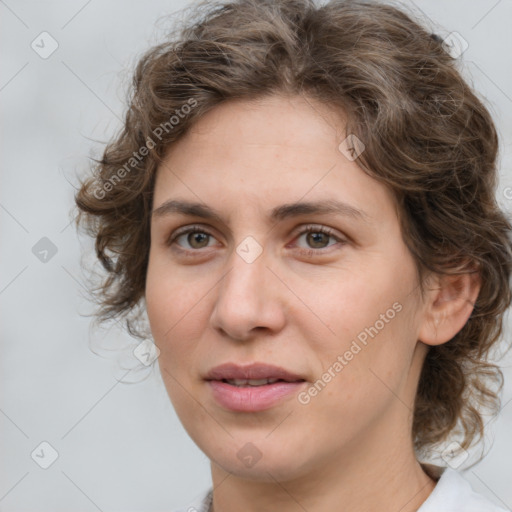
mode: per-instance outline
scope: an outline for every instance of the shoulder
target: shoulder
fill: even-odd
[[[468,481],[458,472],[450,468],[440,469],[440,477],[433,491],[417,512],[507,512],[507,510],[496,505],[484,496],[474,491]]]
[[[190,503],[186,506],[178,509],[173,510],[172,512],[209,512],[210,507],[212,499],[212,487],[207,490],[203,491]]]

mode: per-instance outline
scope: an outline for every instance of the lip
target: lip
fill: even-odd
[[[276,366],[263,363],[254,363],[245,366],[241,366],[234,363],[226,363],[210,370],[205,378],[215,400],[219,405],[228,410],[240,412],[257,412],[271,408],[286,398],[296,393],[306,385],[306,380],[301,376]],[[222,381],[226,379],[283,379],[280,381],[259,386],[236,386]]]
[[[288,371],[281,367],[258,362],[247,365],[239,365],[229,362],[212,368],[206,375],[204,380],[212,380],[221,381],[224,379],[281,379],[288,382],[292,382],[306,379],[298,374]]]

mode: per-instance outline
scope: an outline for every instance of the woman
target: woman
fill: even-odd
[[[144,326],[135,306],[146,312],[166,390],[186,431],[211,461],[213,486],[186,510],[271,511],[494,511],[502,510],[475,492],[455,470],[467,456],[467,449],[483,435],[482,408],[498,411],[501,371],[486,359],[502,333],[502,317],[510,302],[511,226],[495,202],[497,135],[488,111],[458,73],[453,51],[400,10],[377,2],[332,2],[320,7],[308,0],[253,1],[243,0],[221,4],[203,3],[197,9],[204,15],[187,26],[177,38],[151,49],[139,60],[123,131],[106,148],[104,156],[76,195],[79,219],[96,239],[97,254],[108,273],[100,293],[100,320],[126,315],[130,334],[143,339]]]

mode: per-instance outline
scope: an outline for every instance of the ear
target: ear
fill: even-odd
[[[434,285],[428,292],[422,322],[418,336],[419,340],[428,345],[439,345],[450,340],[464,327],[472,312],[481,287],[481,279],[479,271],[472,267],[467,273],[455,275],[435,275],[434,280]]]

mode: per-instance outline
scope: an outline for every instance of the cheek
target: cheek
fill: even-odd
[[[192,306],[196,303],[187,288],[180,284],[175,274],[169,272],[161,265],[153,265],[150,259],[146,281],[145,300],[148,320],[154,342],[160,351],[158,360],[166,386],[173,385],[173,380],[170,376],[182,378],[183,374],[190,366],[189,362],[194,348],[188,340],[194,340],[193,332],[187,332],[198,324],[189,322],[192,314],[196,319],[201,305]]]
[[[201,303],[197,304],[194,294],[190,292],[180,284],[178,276],[165,270],[163,266],[152,265],[150,260],[146,282],[146,306],[147,314],[153,339],[160,351],[158,361],[161,375],[169,397],[179,417],[185,419],[185,424],[194,423],[193,417],[200,412],[195,410],[190,396],[186,391],[192,378],[198,378],[192,374],[194,358],[197,348],[193,340],[198,339],[197,332],[200,323],[197,319],[201,312]]]
[[[305,286],[303,293],[305,299],[313,304],[313,312],[317,314],[316,324],[325,327],[325,333],[327,337],[317,339],[322,346],[335,348],[341,350],[353,340],[357,338],[362,342],[371,339],[371,335],[368,330],[373,334],[380,334],[390,331],[399,322],[404,310],[404,300],[407,288],[406,275],[401,279],[388,269],[378,272],[373,268],[344,273],[339,277],[325,285],[312,296]],[[308,314],[304,321],[309,320],[310,325],[315,319],[313,314]]]
[[[160,346],[161,342],[164,337],[166,332],[172,324],[168,321],[169,315],[173,315],[174,309],[169,307],[176,300],[172,293],[173,288],[168,286],[165,278],[155,269],[155,265],[152,265],[150,261],[146,278],[145,299],[147,314],[151,330],[155,343]]]
[[[326,403],[331,399],[345,407],[349,404],[356,409],[373,403],[392,393],[386,387],[397,389],[408,369],[416,341],[412,318],[414,306],[410,291],[414,286],[414,273],[404,266],[399,276],[394,266],[388,266],[386,272],[374,268],[364,272],[353,273],[323,289],[322,302],[316,304],[322,306],[319,316],[323,324],[329,327],[324,336],[311,337],[311,350],[319,356],[322,374],[317,377],[327,383],[321,392]]]
[[[399,316],[405,314],[403,309],[382,329],[376,334],[369,329],[366,345],[359,341],[357,337],[343,337],[338,340],[336,346],[330,345],[328,352],[323,347],[322,366],[322,373],[317,375],[317,379],[306,391],[311,394],[309,403],[303,405],[305,414],[315,420],[307,422],[308,435],[319,436],[323,439],[338,439],[341,445],[355,438],[369,426],[375,424],[397,405],[397,396],[402,396],[401,390],[408,375],[411,349],[408,345],[404,329],[404,317]],[[357,330],[356,322],[352,321],[353,331]],[[366,323],[368,328],[374,325]],[[372,318],[369,314],[368,321]]]
[[[150,255],[146,279],[145,298],[147,312],[152,332],[155,342],[163,344],[173,337],[174,333],[190,323],[190,314],[197,318],[201,300],[205,293],[200,279],[192,280],[183,276],[178,268],[170,266],[161,254]]]

